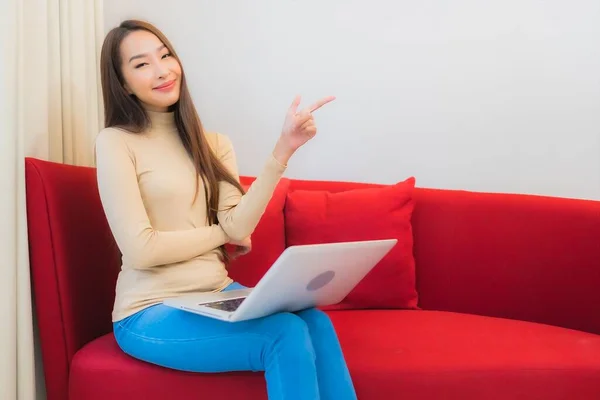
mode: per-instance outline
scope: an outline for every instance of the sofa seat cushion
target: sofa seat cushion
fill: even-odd
[[[137,360],[122,352],[111,333],[97,339],[80,349],[73,358],[69,382],[69,400],[148,400],[205,398],[210,399],[239,399],[249,398],[267,399],[263,373],[245,372],[214,374],[201,374],[172,370]]]
[[[600,336],[563,328],[521,321],[447,312],[404,310],[358,311],[331,312],[332,319],[340,335],[341,340],[360,399],[401,398],[405,400],[442,399],[448,400],[461,399],[546,399],[600,399]],[[382,393],[396,393],[386,397]]]
[[[340,338],[360,399],[402,398],[406,400],[453,399],[585,399],[600,398],[600,336],[541,324],[455,313],[413,310],[349,310],[329,312]],[[102,399],[178,399],[197,398],[267,399],[263,373],[243,372],[219,374],[197,374],[170,370],[135,360],[121,352],[111,334],[95,340],[80,350],[74,357],[70,377],[70,398],[91,400]]]

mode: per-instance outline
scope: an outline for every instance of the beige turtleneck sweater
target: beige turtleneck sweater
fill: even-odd
[[[122,254],[122,266],[118,277],[112,319],[117,321],[170,297],[196,292],[221,290],[232,282],[218,256],[218,248],[232,238],[238,240],[248,237],[256,227],[286,167],[270,155],[262,171],[244,196],[231,184],[220,182],[218,225],[208,226],[206,219],[205,194],[204,187],[200,179],[197,200],[192,204],[196,182],[196,173],[193,163],[185,150],[176,130],[173,113],[148,112],[153,126],[145,133],[135,134],[114,128],[106,128],[99,133],[96,139],[97,180],[101,201],[110,227]],[[233,174],[239,180],[234,150],[228,136],[207,132],[206,137],[216,155]]]

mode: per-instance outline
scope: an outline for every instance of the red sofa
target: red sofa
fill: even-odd
[[[532,196],[415,188],[410,194],[408,214],[411,226],[401,228],[415,240],[406,242],[404,268],[414,268],[414,276],[392,276],[379,281],[375,291],[359,293],[356,302],[367,306],[327,310],[338,332],[354,380],[359,399],[570,399],[600,399],[600,202]],[[119,350],[112,335],[110,317],[115,282],[121,258],[104,216],[96,187],[94,169],[64,165],[28,158],[26,162],[27,207],[32,279],[48,399],[211,399],[266,399],[263,374],[258,372],[198,374],[169,370],[132,359]],[[257,281],[291,237],[299,238],[290,225],[307,223],[307,219],[292,215],[301,205],[302,195],[291,202],[293,193],[320,192],[313,200],[330,199],[322,192],[345,193],[353,189],[382,188],[390,185],[286,180],[273,199],[280,206],[270,206],[253,237],[254,250],[233,263],[231,270],[234,277],[247,285]],[[380,201],[354,214],[368,217],[379,210]],[[403,289],[408,298],[393,297]],[[389,303],[376,305],[379,298],[387,298]],[[347,215],[346,225],[351,226],[354,217]],[[378,218],[372,223],[386,223],[387,218]],[[247,186],[253,179],[244,177]]]

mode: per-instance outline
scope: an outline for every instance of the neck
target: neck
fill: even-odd
[[[151,121],[152,126],[151,127],[151,131],[167,131],[176,130],[176,126],[174,116],[174,112],[167,111],[163,112],[146,110],[146,112]]]

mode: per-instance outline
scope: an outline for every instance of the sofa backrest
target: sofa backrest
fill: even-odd
[[[461,312],[539,322],[600,334],[600,316],[596,313],[600,299],[600,201],[583,200],[519,194],[481,193],[468,191],[416,188],[414,192],[415,206],[412,218],[416,272],[416,283],[420,307],[424,309]],[[367,183],[292,180],[289,190],[326,190],[333,193],[355,189],[378,187],[383,185]]]
[[[95,168],[77,167],[27,158],[25,162],[26,176],[26,196],[31,272],[36,312],[39,326],[41,347],[48,398],[60,398],[60,394],[67,393],[68,375],[71,360],[76,351],[95,338],[112,331],[111,312],[113,304],[115,284],[120,265],[120,255],[105,218],[97,190]]]
[[[454,190],[418,189],[415,194],[416,205],[413,215],[414,243],[420,304],[423,308],[479,314],[538,322],[591,332],[600,333],[600,317],[597,310],[600,302],[600,201],[595,201],[517,194],[478,193]]]

